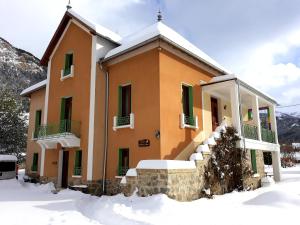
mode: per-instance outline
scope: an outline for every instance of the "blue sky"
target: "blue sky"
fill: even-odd
[[[163,21],[196,45],[202,50],[238,76],[276,98],[280,104],[285,105],[300,103],[300,0],[290,0],[286,1],[278,0],[226,0],[191,0],[187,1],[177,0],[71,0],[73,9],[85,17],[107,27],[123,36],[127,35],[155,22],[157,10],[161,8],[163,15]],[[65,11],[67,0],[0,0],[0,36],[6,39],[16,46],[31,52],[40,58],[44,51]],[[300,107],[292,107],[278,110],[291,112],[296,111],[300,112]]]

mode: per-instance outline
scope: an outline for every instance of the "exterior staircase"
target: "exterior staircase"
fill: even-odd
[[[203,155],[208,154],[210,154],[211,151],[210,148],[211,147],[217,144],[216,141],[218,139],[221,137],[221,132],[225,132],[226,130],[227,125],[225,120],[223,120],[223,121],[220,126],[219,126],[212,132],[210,136],[203,141],[201,145],[200,143],[195,149],[196,149],[195,152],[190,155],[189,160],[191,161],[195,161],[204,160]]]

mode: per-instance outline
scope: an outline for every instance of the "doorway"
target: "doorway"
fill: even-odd
[[[217,127],[219,124],[219,119],[218,116],[219,118],[218,114],[219,116],[218,108],[218,100],[215,98],[211,97],[211,107],[212,123],[212,130],[214,131]]]
[[[67,188],[68,186],[68,167],[69,155],[69,151],[63,151],[63,157],[62,172],[62,176],[61,187],[63,188]]]

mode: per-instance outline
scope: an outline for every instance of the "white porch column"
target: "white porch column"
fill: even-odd
[[[57,187],[61,187],[62,173],[63,156],[63,149],[60,149],[59,151],[58,166],[58,174]]]
[[[45,156],[45,150],[46,150],[44,146],[41,146],[41,155],[40,170],[40,176],[44,176],[44,170]]]
[[[232,87],[231,85],[230,94],[231,102],[232,124],[236,129],[238,133],[239,136],[241,136],[241,126],[240,115],[239,102],[239,98],[238,87],[236,83],[233,83]]]
[[[261,137],[261,127],[260,123],[259,110],[258,97],[256,94],[252,99],[252,108],[253,120],[255,124],[257,127],[258,140],[260,141],[262,140]]]
[[[271,129],[275,134],[275,143],[277,144],[279,143],[278,140],[277,126],[276,119],[275,106],[274,104],[269,108],[270,114]]]
[[[275,181],[278,182],[281,180],[281,168],[280,155],[280,151],[274,151],[276,152],[272,152],[272,162],[274,178]]]

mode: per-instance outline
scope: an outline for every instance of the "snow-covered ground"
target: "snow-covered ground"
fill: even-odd
[[[238,193],[236,192],[216,197],[213,199],[201,199],[196,201],[180,203],[170,199],[163,195],[159,195],[143,198],[135,196],[126,198],[122,195],[111,197],[106,196],[99,198],[73,191],[67,190],[62,191],[57,194],[51,194],[52,185],[37,185],[25,183],[20,180],[12,180],[0,181],[0,224],[7,225],[47,225],[62,224],[66,225],[103,224],[123,225],[146,224],[160,224],[164,225],[169,224],[175,225],[180,224],[231,225],[276,224],[299,224],[298,216],[300,209],[300,164],[295,167],[283,169],[283,181],[271,187],[257,189],[259,190]]]

